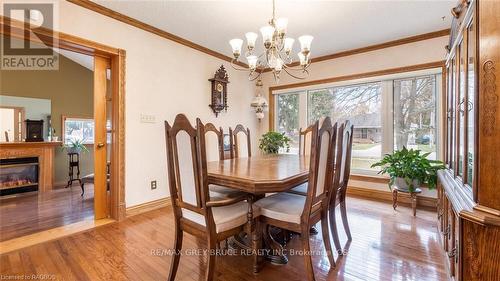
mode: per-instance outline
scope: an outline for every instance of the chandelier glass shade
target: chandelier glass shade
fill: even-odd
[[[266,26],[260,28],[260,32],[265,51],[261,54],[255,54],[255,50],[256,42],[259,36],[256,32],[248,32],[245,34],[246,42],[246,49],[244,55],[248,68],[240,68],[236,66],[236,62],[242,57],[243,40],[238,38],[230,40],[229,43],[232,49],[233,57],[231,64],[234,69],[249,71],[249,79],[253,81],[260,77],[263,72],[269,70],[273,73],[276,81],[278,82],[281,73],[285,72],[290,76],[297,79],[305,79],[309,74],[307,69],[310,64],[310,53],[313,36],[307,35],[300,36],[298,39],[300,46],[300,52],[297,53],[298,62],[294,62],[293,58],[295,54],[293,50],[295,39],[287,36],[287,32],[288,18],[276,18],[275,13],[275,0],[273,0],[273,14],[272,18]]]

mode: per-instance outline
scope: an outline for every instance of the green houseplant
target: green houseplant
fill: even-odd
[[[390,176],[389,187],[391,188],[395,183],[398,188],[412,192],[422,184],[427,184],[430,190],[431,189],[435,188],[437,183],[437,171],[445,168],[441,161],[427,159],[427,157],[431,152],[422,154],[420,150],[408,149],[404,146],[402,150],[395,151],[391,154],[386,154],[381,161],[375,163],[370,167],[382,167],[381,171],[379,171],[379,174],[387,174]]]
[[[280,133],[272,131],[270,131],[262,136],[262,137],[259,141],[259,149],[265,153],[268,154],[275,154],[279,153],[279,149],[282,148],[286,149],[286,152],[289,152],[290,147],[289,142],[292,140],[286,136],[285,137],[285,133]]]
[[[83,151],[84,152],[88,152],[88,150],[84,144],[85,139],[73,139],[71,140],[63,146],[63,149],[66,149],[67,153],[79,153]]]

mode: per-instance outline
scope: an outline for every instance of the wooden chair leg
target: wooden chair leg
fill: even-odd
[[[315,281],[314,272],[313,270],[312,259],[310,248],[310,242],[309,240],[310,236],[309,232],[310,228],[309,227],[307,228],[303,228],[302,231],[300,238],[301,241],[304,254],[304,259],[306,272],[308,281]]]
[[[214,280],[214,276],[216,271],[216,252],[217,244],[218,244],[215,239],[210,239],[209,237],[208,244],[208,253],[209,251],[207,258],[207,267],[205,279],[206,281],[210,281]]]
[[[336,266],[332,251],[332,246],[330,242],[328,219],[327,213],[326,213],[322,215],[321,223],[322,233],[322,238],[324,242],[324,246],[330,263],[330,267],[332,268]]]
[[[330,229],[335,246],[336,250],[339,255],[342,255],[342,249],[340,243],[338,232],[337,223],[336,224],[335,206],[332,206],[329,211]]]
[[[351,231],[350,230],[347,215],[346,205],[345,198],[340,204],[340,210],[343,224],[344,228],[345,231],[349,241],[353,240],[352,239]]]
[[[180,256],[180,252],[182,248],[183,236],[183,232],[179,230],[179,226],[176,225],[175,230],[176,234],[175,232],[174,250],[175,250],[170,268],[168,280],[170,281],[174,281],[176,276],[177,271],[181,255]]]

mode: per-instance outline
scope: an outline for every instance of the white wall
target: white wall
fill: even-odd
[[[163,120],[173,121],[176,114],[185,112],[193,123],[198,116],[205,122],[211,122],[226,128],[241,123],[249,127],[254,137],[258,123],[249,105],[254,94],[253,84],[247,81],[246,73],[233,71],[229,63],[104,16],[61,0],[59,30],[64,32],[114,47],[126,50],[126,156],[126,203],[128,207],[161,198],[169,195],[167,182],[165,145]],[[217,119],[208,106],[210,102],[210,85],[209,80],[222,63],[229,72],[228,100],[229,108],[227,113],[221,113]],[[156,115],[156,124],[140,123],[140,113]],[[157,190],[150,190],[150,180],[158,180]],[[257,147],[255,141],[252,147]]]

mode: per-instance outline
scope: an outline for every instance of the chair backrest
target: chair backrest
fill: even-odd
[[[224,147],[223,140],[224,136],[222,126],[218,130],[215,125],[211,123],[207,123],[204,125],[205,137],[205,143],[206,147],[207,161],[224,160]],[[201,123],[201,119],[197,118],[197,123]],[[214,155],[217,154],[217,156]]]
[[[241,157],[245,157],[245,153],[247,157],[251,157],[251,150],[250,131],[249,129],[240,124],[238,124],[232,132],[232,137],[234,141],[233,148],[234,146],[234,157],[237,158]],[[246,154],[245,152],[246,149]]]
[[[204,139],[204,126],[192,127],[186,116],[180,113],[176,117],[172,126],[165,120],[165,126],[167,153],[167,165],[169,180],[169,185],[175,217],[179,219],[182,215],[182,210],[188,210],[205,216],[205,203],[208,198],[206,155]]]
[[[310,155],[312,129],[313,129],[313,124],[305,129],[300,128],[299,133],[299,155]]]
[[[330,118],[326,118],[322,123],[320,127],[320,121],[315,122],[312,129],[311,138],[311,145],[310,166],[307,195],[302,218],[303,222],[309,218],[311,214],[311,211],[320,210],[318,207],[324,208],[328,208],[329,196],[332,188],[333,176],[333,155],[336,147],[337,131],[337,124],[332,126]]]
[[[347,187],[350,174],[351,158],[352,151],[353,133],[353,124],[352,126],[348,120],[341,125],[338,131],[338,143],[336,155],[336,161],[335,174],[333,186],[337,191],[337,193],[343,197],[345,197]],[[333,197],[332,200],[336,200]]]

